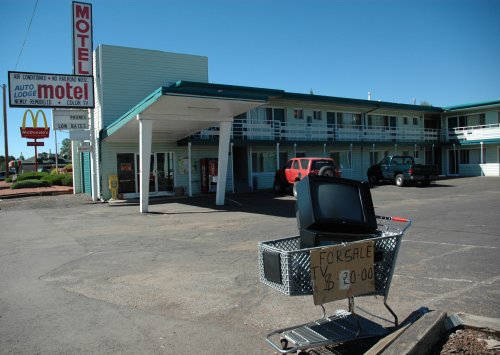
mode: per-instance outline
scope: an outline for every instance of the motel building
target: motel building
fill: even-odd
[[[209,83],[208,57],[104,45],[99,45],[93,52],[95,109],[91,111],[92,145],[95,150],[95,160],[89,152],[76,153],[79,142],[73,141],[74,192],[90,194],[94,200],[110,200],[109,178],[117,175],[119,198],[140,198],[140,212],[147,212],[150,197],[180,194],[191,196],[203,193],[214,193],[216,204],[223,205],[226,193],[271,189],[275,171],[291,157],[310,156],[333,157],[346,178],[367,180],[367,169],[386,155],[412,155],[417,163],[436,164],[444,176],[500,176],[500,100],[459,106],[437,107],[295,93],[275,89],[248,87]]]

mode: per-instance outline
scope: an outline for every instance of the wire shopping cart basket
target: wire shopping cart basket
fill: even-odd
[[[274,331],[266,335],[266,341],[279,352],[286,353],[347,342],[356,339],[384,335],[388,331],[378,324],[358,315],[354,314],[354,297],[348,297],[349,311],[337,310],[333,316],[326,316],[325,307],[320,303],[323,313],[322,318],[311,322]],[[313,295],[313,283],[311,279],[311,251],[323,247],[300,249],[300,237],[297,236],[267,241],[259,242],[259,261],[260,281],[269,286],[288,296]],[[374,290],[356,295],[356,297],[367,296],[383,296],[383,303],[394,318],[394,324],[399,325],[397,316],[387,303],[388,294],[403,234],[411,226],[411,220],[406,218],[377,216],[378,232],[371,237],[364,240],[372,240],[374,247],[374,262],[373,266]],[[397,228],[394,222],[405,223],[402,228]],[[275,337],[279,337],[279,342],[275,341]],[[339,243],[346,246],[350,243]],[[289,342],[294,345],[288,347]]]

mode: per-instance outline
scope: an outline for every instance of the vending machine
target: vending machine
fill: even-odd
[[[214,158],[203,158],[200,160],[201,176],[201,193],[209,193],[216,192],[218,176],[218,159]]]

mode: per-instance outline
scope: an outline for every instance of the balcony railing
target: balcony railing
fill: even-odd
[[[268,140],[305,141],[318,141],[322,142],[329,141],[354,142],[440,142],[440,129],[409,128],[401,127],[369,126],[367,127],[359,126],[347,126],[311,124],[289,124],[275,121],[270,123],[259,123],[233,122],[232,139],[255,140]],[[199,139],[209,139],[213,138],[219,134],[217,128],[211,128],[200,131],[192,137]]]
[[[473,126],[459,127],[452,129],[448,130],[447,139],[449,141],[482,141],[492,139],[500,139],[500,123],[495,124],[481,125]]]

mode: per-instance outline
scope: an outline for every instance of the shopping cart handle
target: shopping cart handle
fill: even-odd
[[[407,225],[403,228],[403,232],[410,227],[412,223],[412,219],[400,217],[379,216],[376,216],[377,219],[394,221],[395,222],[400,222],[407,223]]]

